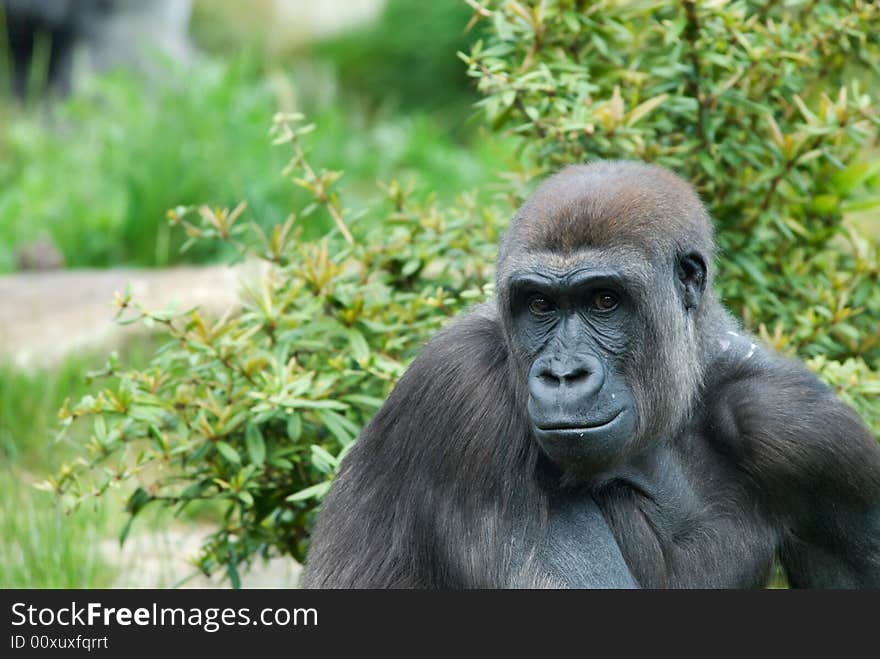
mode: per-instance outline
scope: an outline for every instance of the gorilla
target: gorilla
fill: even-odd
[[[632,162],[601,162],[569,167],[546,180],[516,214],[498,250],[496,298],[453,321],[423,349],[345,459],[321,510],[304,571],[303,586],[318,588],[434,588],[549,587],[740,588],[765,586],[776,564],[794,587],[880,587],[880,447],[856,414],[800,364],[772,352],[742,330],[722,306],[712,290],[714,245],[710,218],[690,185],[663,168]]]

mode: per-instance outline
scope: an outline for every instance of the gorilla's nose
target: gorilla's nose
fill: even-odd
[[[564,361],[555,359],[534,363],[529,378],[529,389],[533,400],[542,406],[561,408],[584,403],[594,396],[601,388],[604,381],[604,370],[600,361],[593,355],[583,355]]]

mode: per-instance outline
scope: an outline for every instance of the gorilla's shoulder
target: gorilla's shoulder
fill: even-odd
[[[437,377],[463,376],[472,372],[486,376],[498,371],[506,364],[508,352],[496,306],[494,300],[475,306],[469,311],[455,318],[427,343],[412,365],[410,370],[417,371],[427,369]]]
[[[419,453],[413,456],[423,456],[435,450],[444,454],[444,465],[455,452],[452,447],[461,453],[455,463],[468,459],[473,446],[494,446],[488,439],[506,428],[509,436],[514,431],[507,427],[518,418],[515,396],[507,364],[508,351],[497,313],[492,302],[478,306],[454,319],[426,344],[394,388],[388,399],[369,425],[358,444],[361,450],[374,450],[376,446],[418,445]],[[424,442],[426,437],[440,437],[443,442]]]
[[[841,485],[846,479],[857,480],[856,475],[866,473],[864,466],[869,463],[880,470],[880,451],[866,433],[856,412],[837,399],[834,392],[800,362],[782,357],[765,348],[759,348],[760,358],[731,365],[725,379],[710,393],[707,420],[710,440],[759,482],[780,484],[803,483],[805,474],[822,475],[814,483],[834,481]]]
[[[495,305],[491,301],[479,305],[452,320],[424,346],[397,384],[379,414],[380,420],[389,414],[395,418],[419,418],[439,424],[442,419],[457,419],[469,414],[484,417],[497,411],[505,404],[512,406],[507,347]]]

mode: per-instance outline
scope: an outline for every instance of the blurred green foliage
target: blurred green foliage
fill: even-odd
[[[4,464],[12,464],[29,469],[56,468],[59,462],[52,462],[52,451],[47,450],[47,441],[57,429],[57,411],[66,398],[85,396],[92,387],[84,382],[83,373],[89,368],[89,361],[81,359],[71,359],[50,373],[37,369],[29,373],[7,364],[0,364],[0,458]]]
[[[16,473],[12,473],[4,466],[0,471],[0,497],[9,502],[0,517],[0,584],[4,588],[58,588],[109,587],[114,573],[104,562],[100,550],[106,527],[110,527],[110,517],[103,506],[86,506],[72,514],[65,514],[56,497],[49,493],[35,490],[32,481]]]
[[[66,398],[85,396],[93,386],[85,381],[82,374],[95,365],[95,359],[76,356],[50,372],[37,369],[26,372],[8,365],[0,365],[0,496],[5,503],[0,513],[0,588],[56,588],[99,587],[108,586],[114,573],[104,562],[100,553],[100,544],[112,522],[103,502],[96,501],[71,515],[66,515],[60,501],[50,493],[35,490],[36,475],[57,469],[64,459],[74,459],[77,455],[72,449],[54,444],[51,439],[57,430],[57,410]],[[126,352],[126,358],[135,364],[147,363],[145,356],[136,349]]]
[[[860,158],[877,134],[877,106],[859,84],[869,74],[853,67],[876,62],[879,10],[871,3],[646,2],[504,1],[475,6],[492,33],[463,57],[485,97],[481,107],[492,125],[515,135],[525,167],[509,175],[510,187],[494,206],[466,197],[454,204],[421,202],[396,182],[386,185],[387,204],[358,213],[348,213],[336,185],[341,173],[312,167],[301,145],[308,128],[282,114],[275,121],[275,141],[293,150],[286,174],[311,197],[298,216],[266,232],[246,223],[247,211],[180,207],[170,217],[196,243],[218,241],[264,263],[263,277],[242,292],[242,307],[217,320],[141,309],[127,296],[119,297],[120,318],[162,326],[171,339],[146,369],[126,370],[107,364],[119,383],[63,408],[64,425],[75,428],[92,419],[84,461],[66,466],[43,485],[73,504],[135,481],[125,489],[132,519],[153,502],[179,510],[204,499],[223,502],[226,511],[199,559],[204,571],[223,569],[236,586],[240,568],[256,556],[286,553],[303,558],[314,511],[342,456],[425,339],[450,315],[491,294],[492,259],[500,230],[535,176],[567,163],[596,158],[638,158],[666,164],[694,182],[717,220],[721,250],[719,286],[729,305],[775,346],[803,357],[879,432],[878,247],[849,228],[844,211],[872,206],[877,188],[877,166]],[[332,231],[320,240],[306,240],[298,231],[314,213],[322,213]]]
[[[122,72],[100,77],[70,99],[46,109],[34,106],[0,108],[0,162],[0,273],[14,269],[16,249],[44,233],[60,248],[69,266],[164,265],[182,260],[201,261],[219,256],[215,246],[200,245],[184,255],[180,253],[181,236],[168,230],[164,217],[166,209],[179,203],[230,205],[247,198],[254,219],[266,228],[284,220],[290,209],[305,204],[306,196],[289,187],[279,173],[285,162],[279,153],[266,151],[267,128],[277,108],[293,105],[307,109],[322,125],[322,131],[309,137],[309,146],[327,166],[345,167],[352,182],[348,198],[354,209],[363,208],[377,196],[376,181],[394,176],[434,190],[440,198],[451,199],[464,187],[478,185],[492,176],[492,166],[506,150],[502,142],[474,138],[470,148],[451,138],[441,122],[422,113],[406,116],[370,111],[356,104],[342,103],[329,70],[299,65],[292,76],[264,76],[254,61],[244,56],[227,63],[200,60],[187,70],[169,68],[164,84],[149,87],[133,74]],[[329,227],[317,216],[306,230],[307,237],[318,237]]]
[[[332,62],[337,69],[343,85],[371,100],[373,104],[396,104],[404,109],[441,110],[459,114],[478,98],[467,75],[454,53],[468,48],[475,36],[464,29],[472,12],[466,4],[457,0],[436,0],[432,2],[417,0],[388,0],[378,20],[373,24],[317,44],[313,53]]]

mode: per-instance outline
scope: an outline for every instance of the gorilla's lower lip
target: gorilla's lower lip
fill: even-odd
[[[571,433],[593,431],[609,426],[617,420],[623,413],[626,409],[620,409],[609,419],[598,423],[587,425],[576,425],[558,424],[543,426],[536,425],[537,430],[547,433],[553,433],[562,432]]]

